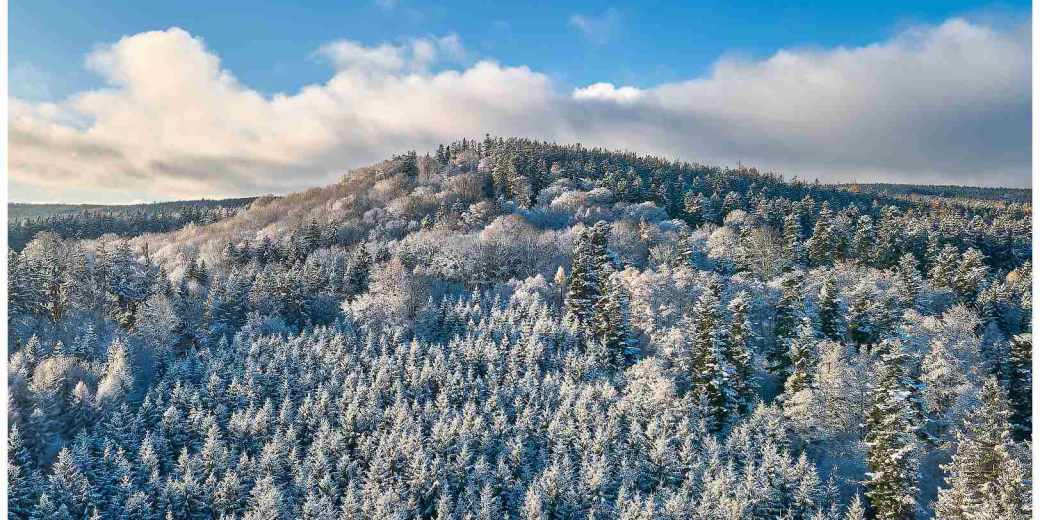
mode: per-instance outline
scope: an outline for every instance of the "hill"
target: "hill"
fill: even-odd
[[[277,198],[261,198],[221,220],[160,233],[75,241],[44,233],[11,258],[9,338],[12,509],[133,517],[149,514],[178,516],[528,518],[856,518],[862,502],[893,517],[927,516],[976,506],[958,500],[969,486],[998,485],[1008,493],[978,499],[994,510],[1027,511],[1030,417],[1031,206],[1026,202],[909,197],[796,182],[748,168],[726,169],[573,145],[489,137],[446,144],[427,157],[410,152],[352,172],[333,185]],[[996,461],[993,471],[964,481],[978,455]]]

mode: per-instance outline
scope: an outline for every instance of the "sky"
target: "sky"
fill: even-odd
[[[416,2],[405,0],[263,4],[252,2],[67,2],[18,0],[9,5],[9,193],[12,201],[118,203],[292,192],[333,182],[350,169],[411,149],[427,152],[443,142],[490,133],[596,145],[720,165],[746,164],[821,182],[904,182],[1026,187],[1030,185],[1031,55],[1029,2],[832,2],[642,2],[638,3],[536,2],[518,8],[487,2]]]

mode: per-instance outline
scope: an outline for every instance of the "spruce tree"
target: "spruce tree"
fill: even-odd
[[[744,291],[740,291],[728,304],[730,319],[728,330],[725,339],[724,357],[731,368],[730,383],[734,396],[733,410],[741,414],[750,413],[755,395],[753,376],[752,355],[752,347],[753,333],[748,316],[748,294]]]
[[[951,244],[946,244],[942,248],[932,260],[932,265],[929,271],[929,279],[933,286],[944,288],[953,288],[954,280],[956,274],[960,256],[958,252],[957,247]]]
[[[792,396],[801,391],[809,388],[816,370],[817,360],[816,344],[818,340],[815,330],[808,318],[804,318],[798,328],[797,335],[788,342],[788,354],[791,374],[785,379],[784,391],[787,396]]]
[[[781,291],[780,298],[776,305],[774,324],[774,340],[770,349],[767,354],[768,369],[775,375],[786,376],[790,367],[787,349],[787,340],[795,335],[802,313],[802,297],[801,292],[802,274],[799,270],[786,275],[781,284]]]
[[[872,301],[873,293],[870,283],[864,280],[855,286],[849,298],[849,304],[847,312],[847,331],[849,340],[859,348],[874,342],[877,336],[877,325],[874,312],[875,308]]]
[[[595,254],[591,239],[591,232],[586,229],[577,237],[572,258],[572,267],[569,286],[565,301],[565,307],[567,318],[579,326],[586,327],[590,325],[595,312],[595,306],[601,297],[599,266],[594,262]]]
[[[992,377],[984,381],[980,397],[980,407],[976,413],[966,415],[963,426],[957,435],[957,448],[949,464],[944,465],[947,487],[940,490],[935,508],[937,517],[955,520],[969,520],[979,518],[995,518],[1012,520],[1029,519],[1031,506],[1028,474],[1017,456],[1017,449],[1011,436],[1008,410],[998,382]]]
[[[348,263],[344,278],[344,289],[349,296],[357,295],[363,293],[368,289],[371,266],[371,258],[363,242],[356,247]]]
[[[871,404],[866,419],[867,464],[869,469],[866,493],[873,517],[882,520],[911,520],[916,516],[919,477],[918,470],[919,464],[916,442],[913,405],[910,400],[911,391],[906,372],[906,357],[900,344],[892,344],[883,349],[880,372],[872,394]]]
[[[806,252],[809,262],[813,265],[827,265],[835,261],[834,254],[833,214],[826,200],[821,206],[814,227],[812,235],[806,244]]]
[[[952,283],[952,287],[959,296],[965,301],[970,301],[974,299],[987,275],[988,271],[983,254],[978,250],[974,248],[969,248],[964,252],[953,276]]]
[[[1009,404],[1011,412],[1010,419],[1014,436],[1019,440],[1026,440],[1031,438],[1031,419],[1032,415],[1031,404],[1031,357],[1032,342],[1031,333],[1024,333],[1012,337],[1009,358],[1008,388]]]
[[[572,259],[572,269],[570,284],[565,303],[567,317],[582,327],[590,328],[595,327],[595,317],[598,305],[604,295],[604,287],[610,271],[609,255],[607,249],[607,237],[608,227],[605,222],[601,221],[590,229],[584,230],[577,239]]]
[[[630,326],[627,292],[619,280],[613,279],[606,283],[606,291],[598,303],[595,317],[594,330],[597,338],[604,346],[610,354],[611,361],[619,368],[634,360],[638,355],[638,347]]]
[[[694,308],[694,326],[692,346],[693,351],[691,389],[695,397],[702,400],[707,406],[712,431],[718,432],[726,426],[730,418],[730,411],[728,405],[732,398],[732,390],[729,385],[725,367],[720,355],[720,350],[722,342],[719,309],[719,298],[714,292],[706,287]]]
[[[896,280],[900,303],[905,307],[912,307],[914,304],[922,288],[922,277],[920,272],[917,267],[918,263],[916,257],[911,253],[906,253],[899,258],[896,273]]]
[[[838,299],[838,290],[835,276],[832,273],[825,277],[819,291],[818,296],[817,305],[820,331],[827,339],[836,340],[840,339],[841,334]]]
[[[795,265],[801,265],[804,261],[804,257],[802,245],[802,229],[800,219],[796,213],[790,212],[785,216],[783,224],[784,255],[788,261]]]

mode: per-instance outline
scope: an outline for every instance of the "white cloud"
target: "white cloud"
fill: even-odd
[[[610,83],[600,82],[581,88],[574,89],[572,96],[575,100],[584,101],[601,101],[621,103],[627,103],[634,102],[642,98],[644,93],[641,89],[630,87],[616,87]]]
[[[583,36],[593,43],[601,45],[607,43],[617,32],[620,28],[621,18],[619,11],[613,8],[609,8],[599,15],[593,15],[575,14],[570,17],[568,25],[579,30]]]
[[[406,69],[412,71],[423,71],[438,62],[459,63],[465,59],[466,53],[458,36],[453,33],[442,37],[434,38],[414,38],[401,45],[383,44],[373,47],[367,47],[357,42],[348,40],[337,40],[322,46],[317,53],[327,59],[339,70],[390,72]]]
[[[490,60],[444,68],[466,58],[458,37],[426,38],[371,47],[344,40],[331,43],[318,51],[336,67],[327,83],[310,85],[293,95],[265,96],[240,83],[200,40],[177,28],[133,35],[91,53],[87,64],[109,84],[107,88],[79,93],[59,103],[33,103],[12,98],[10,109],[10,184],[12,200],[118,201],[289,192],[329,182],[345,171],[408,149],[428,150],[442,142],[485,134],[518,135],[626,149],[710,163],[744,163],[823,180],[869,180],[1028,185],[1030,162],[1030,42],[1027,24],[1003,30],[954,19],[940,26],[911,29],[890,40],[866,47],[808,51],[786,49],[763,61],[719,61],[710,76],[643,89],[599,83],[564,93],[545,75],[525,67],[506,67]]]

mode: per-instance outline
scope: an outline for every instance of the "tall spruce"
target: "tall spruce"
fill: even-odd
[[[622,367],[636,359],[639,353],[638,344],[631,329],[630,323],[627,291],[620,281],[615,278],[607,281],[605,292],[597,306],[594,328],[597,339],[602,343],[607,350],[613,363],[618,367]]]
[[[980,518],[990,518],[1008,520],[1025,520],[1031,517],[1030,489],[1028,471],[1019,456],[1020,451],[1011,437],[1008,409],[998,382],[992,377],[984,381],[981,391],[979,408],[976,413],[967,414],[956,440],[957,446],[950,463],[944,465],[947,487],[939,490],[935,511],[938,518],[954,520],[972,520]]]
[[[775,308],[774,329],[774,339],[767,354],[768,369],[775,375],[786,376],[790,367],[790,362],[787,350],[787,340],[794,336],[802,314],[802,296],[801,291],[803,274],[799,271],[795,271],[786,275],[782,281],[780,289],[781,293]]]
[[[830,208],[829,203],[825,201],[821,206],[813,230],[813,232],[806,244],[806,252],[809,262],[813,265],[828,265],[834,261],[834,246],[835,240],[833,226],[833,213]]]
[[[695,397],[706,404],[712,430],[718,432],[728,424],[730,417],[729,403],[732,399],[732,390],[729,386],[725,365],[721,355],[722,339],[722,329],[720,325],[719,298],[715,291],[709,286],[703,291],[694,308],[694,326],[692,346],[693,351],[691,391]]]
[[[919,458],[914,424],[915,416],[911,395],[911,384],[907,376],[907,357],[898,342],[888,342],[880,347],[881,357],[878,378],[872,393],[871,405],[866,417],[866,434],[868,477],[866,484],[866,494],[873,517],[882,520],[912,520],[918,512],[919,474]]]
[[[755,386],[753,378],[753,365],[752,348],[753,334],[748,314],[748,295],[745,291],[741,291],[729,302],[728,307],[730,318],[729,325],[725,338],[724,358],[731,367],[730,383],[733,393],[733,410],[741,414],[750,413],[755,395]]]
[[[897,265],[896,274],[897,289],[900,303],[905,307],[913,307],[922,287],[922,277],[918,267],[918,263],[916,257],[911,253],[906,253],[900,257]]]
[[[820,331],[827,339],[836,340],[840,339],[841,335],[837,282],[833,273],[829,273],[824,279],[818,292],[817,305]]]
[[[1012,336],[1008,364],[1008,398],[1010,410],[1010,421],[1015,438],[1019,440],[1026,440],[1031,438],[1032,401],[1031,396],[1032,340],[1030,332]]]

